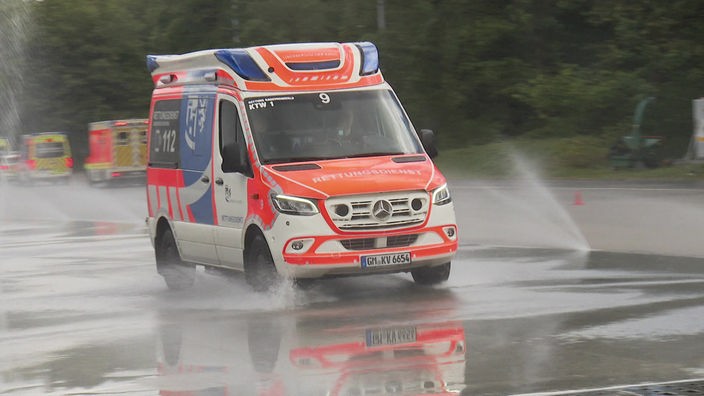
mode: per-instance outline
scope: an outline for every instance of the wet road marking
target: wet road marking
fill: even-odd
[[[663,382],[642,383],[630,385],[622,385],[598,388],[589,388],[572,390],[554,391],[519,394],[513,394],[508,396],[547,396],[570,395],[596,393],[610,391],[626,390],[631,394],[636,395],[640,395],[640,393],[635,393],[636,390],[631,388],[644,388],[658,386],[663,386],[692,383],[704,383],[704,378],[700,379],[692,379]]]

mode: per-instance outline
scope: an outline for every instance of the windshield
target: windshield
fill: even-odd
[[[247,109],[254,139],[261,162],[265,164],[385,155],[414,154],[423,152],[410,124],[393,94],[388,90],[296,94],[253,99],[247,100]]]
[[[35,156],[38,158],[47,158],[60,157],[64,156],[64,146],[62,142],[42,142],[36,144],[36,152]]]

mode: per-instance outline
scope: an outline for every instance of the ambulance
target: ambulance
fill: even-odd
[[[89,156],[86,158],[84,166],[89,184],[94,185],[103,185],[120,181],[130,180],[143,181],[146,177],[147,119],[126,119],[124,120],[116,120],[93,122],[88,125]]]
[[[17,162],[19,158],[19,154],[14,150],[10,138],[0,137],[0,181],[14,181],[15,178]]]
[[[9,139],[4,137],[0,137],[0,153],[5,154],[10,152],[12,148],[11,143]]]
[[[409,272],[417,284],[432,285],[447,281],[459,241],[452,199],[445,179],[431,159],[437,154],[431,130],[416,131],[389,84],[381,76],[377,48],[371,42],[281,44],[246,48],[206,50],[179,55],[147,55],[147,65],[155,85],[150,106],[147,175],[148,228],[155,251],[157,269],[171,289],[192,286],[198,268],[243,271],[245,279],[256,290],[269,290],[286,278],[301,286],[316,278]]]
[[[69,183],[73,169],[73,159],[70,144],[67,134],[63,132],[41,132],[22,136],[22,144],[20,150],[20,159],[17,165],[18,170],[17,175],[20,181],[29,184],[39,181]]]

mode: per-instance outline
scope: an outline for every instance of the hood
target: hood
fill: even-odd
[[[434,188],[445,182],[443,176],[435,169],[435,165],[424,155],[410,155],[408,156],[392,156],[344,159],[302,163],[273,165],[265,165],[262,170],[266,172],[265,178],[274,184],[275,189],[279,189],[286,194],[291,195],[322,199],[330,196],[335,196],[409,190],[424,190]]]

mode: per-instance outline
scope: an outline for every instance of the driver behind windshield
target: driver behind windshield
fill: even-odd
[[[248,101],[247,112],[259,158],[265,164],[313,161],[371,156],[408,154],[422,152],[408,120],[393,95],[384,90],[313,94],[282,95],[274,97],[254,98]]]

